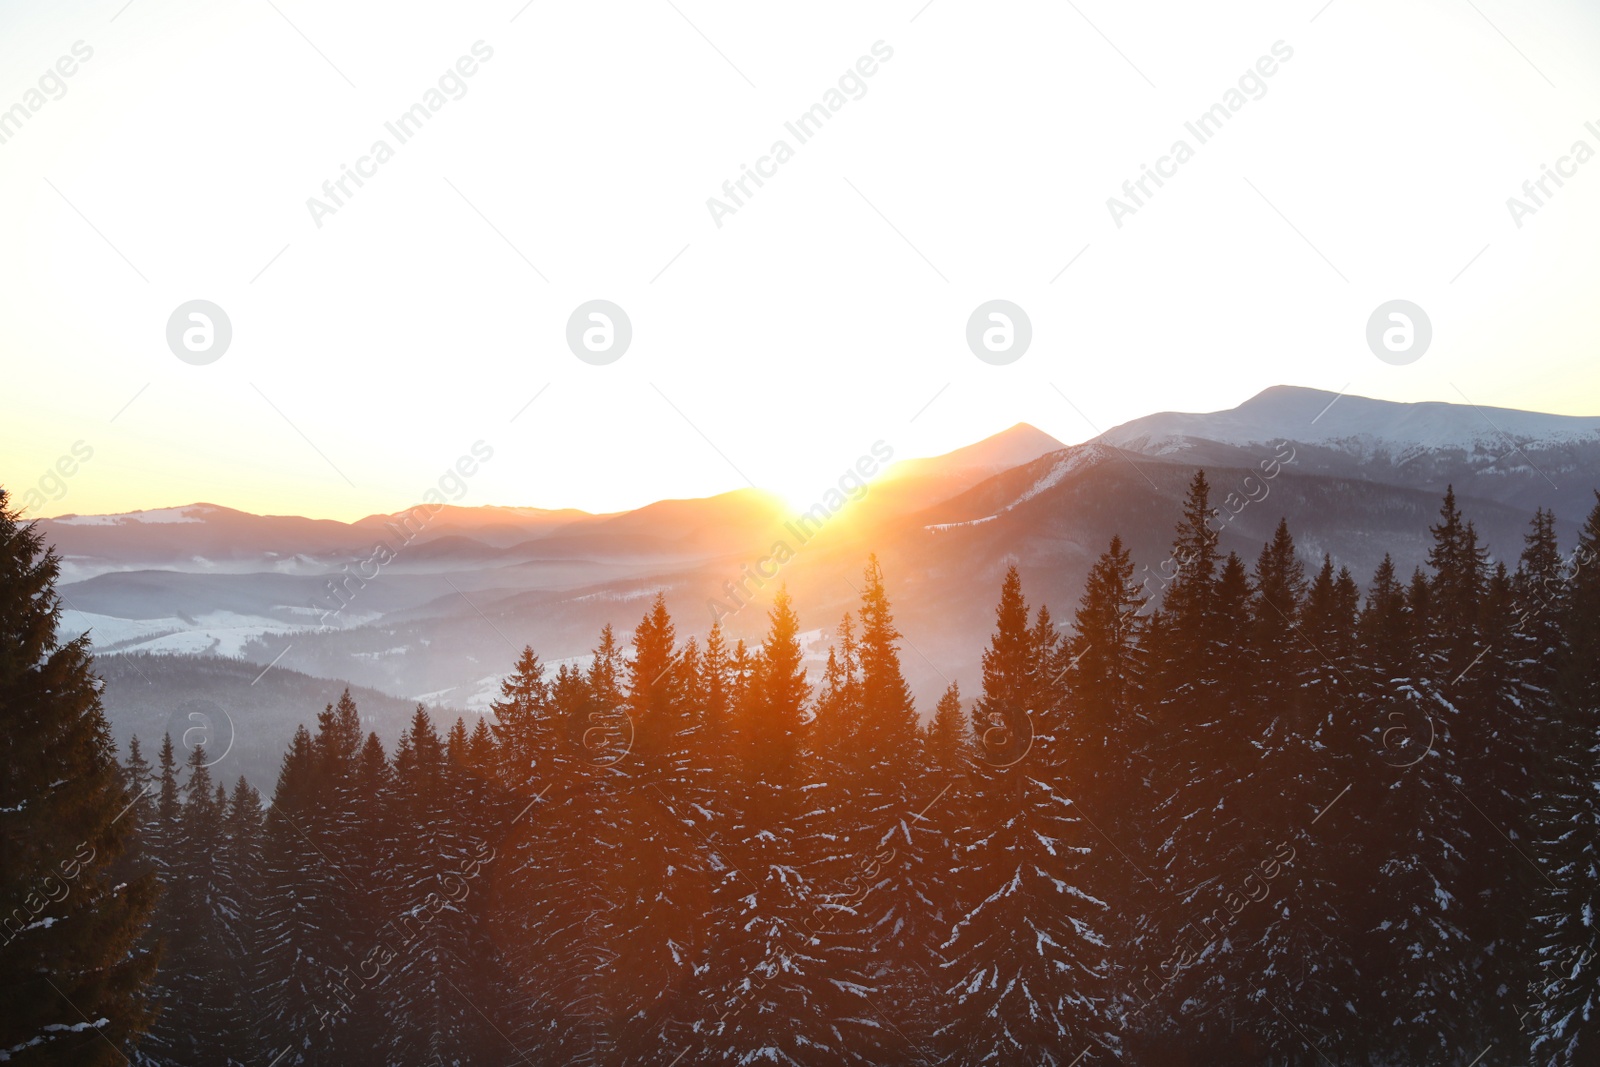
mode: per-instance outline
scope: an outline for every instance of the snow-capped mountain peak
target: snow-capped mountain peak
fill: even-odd
[[[1301,387],[1275,386],[1234,408],[1210,413],[1163,412],[1136,419],[1107,431],[1102,440],[1118,447],[1154,455],[1190,450],[1201,440],[1243,447],[1285,440],[1337,449],[1368,460],[1384,452],[1396,463],[1420,450],[1442,450],[1501,455],[1515,448],[1545,448],[1600,440],[1600,417],[1555,415],[1461,403],[1429,402],[1406,404]]]

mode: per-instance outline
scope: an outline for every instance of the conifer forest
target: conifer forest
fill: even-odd
[[[805,670],[794,603],[778,592],[758,643],[674,620],[662,599],[592,636],[592,655],[551,668],[531,646],[505,659],[491,712],[439,722],[420,706],[396,745],[368,731],[348,690],[306,709],[269,791],[213,777],[206,750],[168,734],[112,744],[88,640],[64,625],[57,559],[36,528],[0,503],[0,920],[0,1061],[19,1064],[314,1065],[1202,1065],[1600,1064],[1600,875],[1594,804],[1600,757],[1600,499],[1574,543],[1561,544],[1551,513],[1532,513],[1518,558],[1493,559],[1452,492],[1440,502],[1423,568],[1358,574],[1301,549],[1287,520],[1251,559],[1219,549],[1212,489],[1202,471],[1189,484],[1158,584],[1117,536],[1103,548],[1074,604],[1040,604],[1015,565],[998,584],[980,677],[953,679],[934,707],[919,707],[903,675],[894,581],[871,555],[860,560],[859,604],[832,627],[825,670]]]

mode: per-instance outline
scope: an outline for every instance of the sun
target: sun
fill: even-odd
[[[880,445],[876,453],[838,460],[831,464],[824,460],[819,464],[814,457],[798,457],[791,469],[770,471],[766,483],[767,490],[780,499],[785,507],[795,515],[813,512],[821,504],[829,516],[849,511],[868,494],[870,485],[879,477],[892,454]]]
[[[800,515],[812,508],[817,504],[828,486],[826,482],[820,481],[815,477],[793,477],[778,483],[769,489],[783,504],[785,511],[793,515]]]

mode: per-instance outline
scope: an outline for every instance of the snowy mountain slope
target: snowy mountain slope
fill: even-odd
[[[183,508],[154,509],[111,515],[68,515],[52,520],[65,525],[105,526],[114,525],[143,525],[147,524],[162,525],[198,523],[204,521],[211,507],[201,504]]]
[[[1462,497],[1504,504],[1527,511],[1546,506],[1568,521],[1580,522],[1593,504],[1594,473],[1600,470],[1600,417],[1565,416],[1442,402],[1405,404],[1282,385],[1267,389],[1234,409],[1210,413],[1158,413],[1110,429],[1100,440],[1129,451],[1201,465],[1228,463],[1247,465],[1285,440],[1296,446],[1296,470],[1439,491],[1452,483]]]
[[[1294,386],[1274,386],[1232,409],[1210,413],[1158,413],[1136,419],[1105,432],[1104,443],[1149,454],[1168,454],[1188,449],[1195,439],[1242,446],[1287,440],[1339,449],[1365,459],[1382,456],[1397,464],[1417,450],[1450,450],[1499,456],[1515,447],[1547,448],[1600,441],[1600,417],[1562,416],[1500,408],[1438,402],[1405,404]]]

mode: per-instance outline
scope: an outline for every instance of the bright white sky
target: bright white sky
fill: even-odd
[[[1292,383],[1399,400],[1456,400],[1577,414],[1600,414],[1593,294],[1600,290],[1600,160],[1590,161],[1518,229],[1505,202],[1600,124],[1600,15],[1583,0],[1306,0],[1240,3],[810,3],[779,7],[694,0],[313,4],[300,0],[8,4],[0,16],[0,111],[18,102],[81,39],[94,53],[0,150],[0,349],[5,363],[0,478],[20,496],[81,439],[94,453],[37,514],[119,511],[194,502],[347,519],[411,505],[477,439],[495,449],[460,502],[613,510],[754,484],[813,500],[879,438],[902,456],[940,453],[1026,420],[1069,443],[1151,410],[1228,408],[1273,383]],[[1381,363],[1364,343],[1367,316],[1394,297],[1416,301],[1433,318],[1433,348],[1409,367]],[[1033,347],[1007,367],[982,363],[965,346],[968,315],[994,297],[1019,303],[1032,317]],[[632,348],[607,367],[580,362],[564,343],[571,311],[594,297],[615,301],[632,317]],[[179,303],[213,300],[231,316],[233,345],[217,363],[192,367],[167,350],[166,320]],[[1281,39],[1294,51],[1253,99],[1203,146],[1185,129]],[[406,145],[384,130],[481,39],[494,54]],[[894,53],[808,144],[784,130],[881,39]],[[1105,202],[1183,137],[1196,152],[1120,230]],[[782,137],[795,153],[719,230],[705,202]],[[305,202],[383,138],[395,153],[319,230]]]

